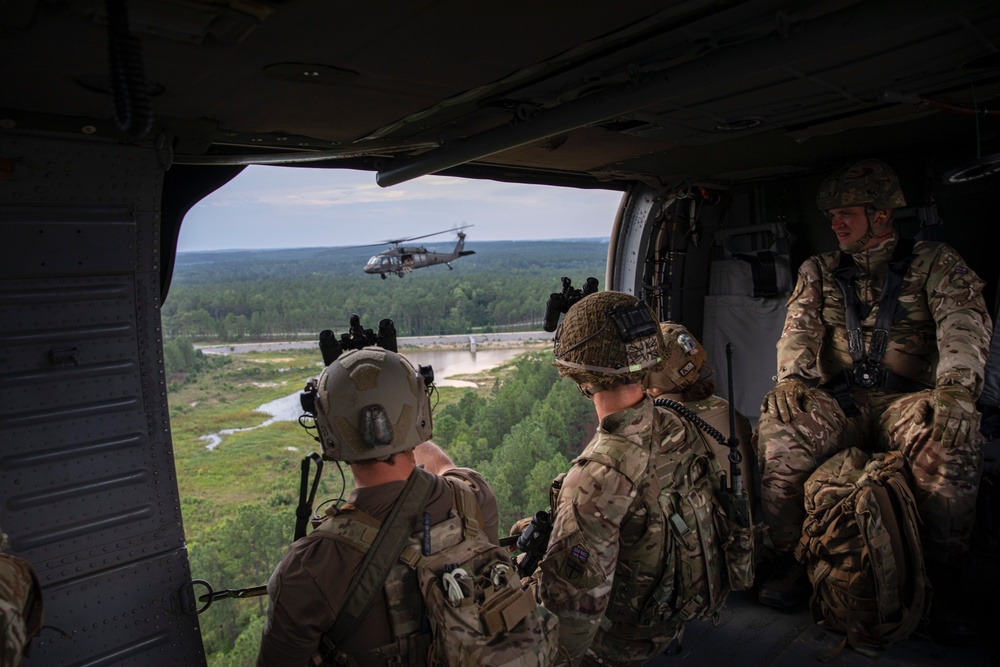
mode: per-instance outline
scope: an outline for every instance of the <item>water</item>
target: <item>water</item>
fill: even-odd
[[[475,383],[467,381],[448,379],[453,376],[479,373],[498,366],[526,351],[522,348],[506,348],[502,349],[480,350],[474,353],[467,350],[429,350],[419,349],[403,354],[415,365],[429,365],[433,367],[436,386],[461,387],[476,387]],[[271,416],[257,426],[222,430],[216,433],[202,436],[208,450],[214,450],[222,441],[222,436],[267,426],[278,421],[296,421],[302,413],[302,409],[299,397],[301,390],[294,393],[259,406],[255,410]],[[301,385],[309,378],[303,378]]]

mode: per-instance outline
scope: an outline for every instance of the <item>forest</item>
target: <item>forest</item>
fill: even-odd
[[[298,391],[323,368],[319,349],[219,356],[202,354],[195,343],[311,338],[324,328],[345,331],[350,313],[357,314],[368,328],[384,317],[394,319],[399,336],[455,334],[504,330],[540,330],[546,301],[567,276],[579,287],[589,275],[603,282],[607,240],[468,243],[477,253],[455,262],[453,271],[441,265],[384,280],[360,271],[373,249],[314,249],[185,253],[178,255],[168,297],[163,305],[164,347],[172,436],[184,524],[193,578],[207,581],[216,589],[238,589],[264,584],[292,540],[303,458],[319,448],[311,433],[292,420],[270,422],[256,407]],[[479,470],[497,494],[502,535],[516,520],[548,507],[549,484],[583,448],[597,425],[592,406],[568,380],[560,382],[547,347],[525,353],[482,377],[471,377],[477,388],[439,387],[432,397],[435,441],[459,464]],[[217,600],[198,618],[210,667],[244,667],[255,660],[266,611],[266,597]],[[344,498],[353,486],[349,469],[327,462],[320,482],[315,511]],[[450,250],[449,244],[428,244],[428,249]],[[209,445],[208,434],[217,434],[217,444]]]
[[[207,581],[216,589],[240,589],[264,584],[293,538],[303,458],[319,448],[311,432],[292,421],[269,422],[255,407],[298,390],[322,369],[319,351],[304,350],[209,357],[182,340],[168,343],[167,367],[171,380],[170,411],[182,512],[193,578]],[[543,348],[523,354],[484,376],[471,376],[478,388],[440,387],[433,393],[434,439],[458,464],[479,470],[497,495],[501,535],[518,519],[548,508],[548,487],[588,441],[597,425],[592,404],[568,381],[558,379],[549,349]],[[209,667],[241,667],[254,663],[266,610],[266,597],[216,600],[199,619]],[[353,486],[349,468],[326,462],[313,511],[321,514],[327,503],[341,501]],[[220,434],[218,443],[210,447],[205,435]],[[183,373],[173,366],[192,360]],[[199,585],[196,596],[206,593]]]
[[[477,253],[454,261],[452,271],[444,264],[416,270],[400,278],[393,275],[384,280],[361,271],[365,263],[379,248],[320,248],[250,251],[179,253],[161,317],[167,338],[185,337],[193,341],[253,341],[286,338],[292,335],[311,336],[336,324],[345,327],[350,313],[358,314],[367,327],[386,317],[394,321],[399,337],[513,330],[540,330],[548,294],[561,289],[560,277],[568,276],[577,287],[589,276],[597,277],[603,287],[608,240],[587,239],[559,241],[514,241],[468,242],[466,247]],[[449,251],[454,245],[433,243],[426,246],[429,251]]]

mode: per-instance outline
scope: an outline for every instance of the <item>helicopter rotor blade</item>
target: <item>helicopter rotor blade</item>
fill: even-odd
[[[444,230],[428,234],[411,237],[396,239],[392,239],[374,243],[346,246],[341,246],[324,250],[323,253],[332,252],[342,250],[369,247],[377,247],[387,245],[399,246],[402,243],[451,232],[457,232],[463,229],[474,226],[473,224],[465,224],[452,229]]]
[[[422,235],[411,237],[386,241],[387,244],[397,244],[420,239],[451,232],[456,232],[475,225],[467,224],[455,228]]]

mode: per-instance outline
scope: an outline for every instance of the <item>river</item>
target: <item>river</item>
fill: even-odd
[[[429,365],[433,368],[436,386],[461,387],[476,387],[475,383],[450,378],[454,376],[475,374],[494,368],[527,351],[530,348],[497,348],[472,352],[468,350],[444,350],[422,349],[413,350],[403,353],[414,365]],[[259,425],[237,429],[228,429],[200,437],[207,443],[205,448],[212,450],[220,444],[223,435],[265,427],[277,421],[296,421],[302,413],[299,397],[300,391],[258,406],[255,410],[271,416]],[[303,383],[309,378],[303,378]]]

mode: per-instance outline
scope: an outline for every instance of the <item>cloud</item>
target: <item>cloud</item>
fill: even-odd
[[[621,196],[619,192],[550,187],[448,177],[427,176],[389,188],[378,187],[373,173],[353,170],[343,170],[252,166],[190,210],[181,228],[180,251],[245,248],[308,247],[372,243],[385,238],[401,238],[452,229],[462,224],[471,224],[470,240],[511,240],[609,236]]]

